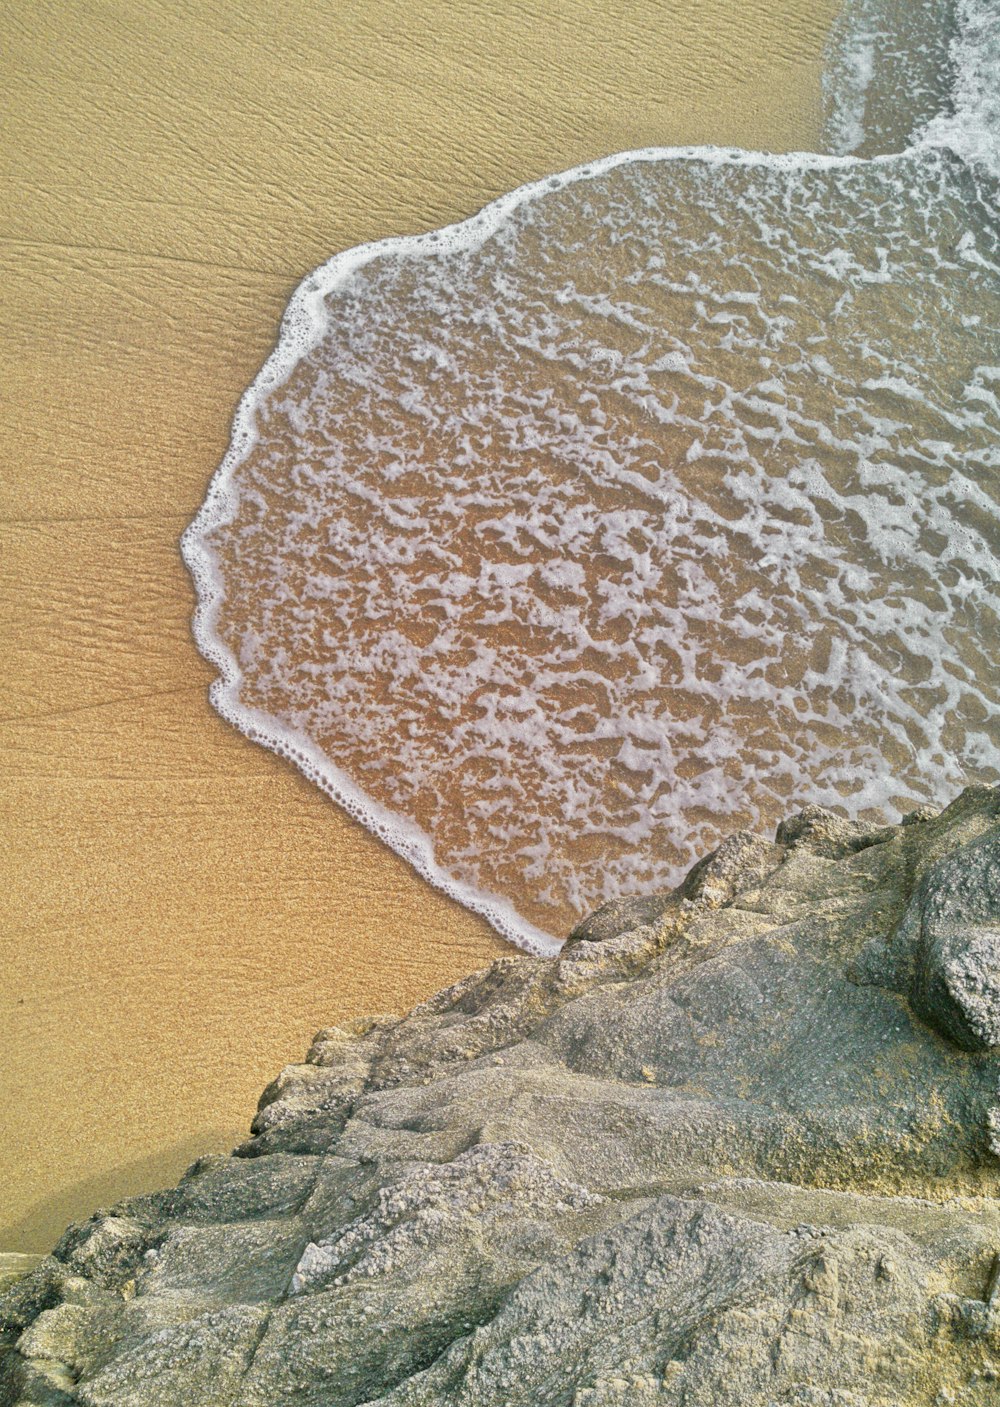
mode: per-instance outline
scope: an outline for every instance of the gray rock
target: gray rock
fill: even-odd
[[[688,874],[678,891],[683,897],[713,907],[729,902],[742,892],[757,886],[778,868],[785,856],[785,843],[770,844],[750,831],[740,831],[729,837],[712,853],[697,863]]]
[[[928,868],[917,885],[898,926],[883,945],[875,941],[862,953],[858,968],[859,979],[895,988],[907,996],[916,1012],[948,1040],[968,1051],[986,1050],[1000,1046],[1000,828],[995,828],[950,852]]]
[[[965,1049],[978,1050],[1000,1045],[1000,830],[995,830],[939,862],[925,878],[915,901],[919,908],[914,1003],[922,1015]]]
[[[627,897],[610,901],[580,922],[568,936],[566,947],[582,942],[603,943],[621,937],[640,927],[654,928],[662,924],[676,908],[678,897],[707,907],[716,907],[730,901],[738,894],[756,886],[777,869],[785,855],[785,846],[770,843],[750,831],[740,831],[729,837],[714,851],[695,864],[675,891],[660,895]]]
[[[831,809],[813,804],[779,824],[776,834],[776,844],[787,847],[803,846],[817,855],[836,860],[841,859],[874,844],[878,844],[892,837],[893,828],[850,819]]]
[[[303,1064],[285,1069],[264,1093],[249,1139],[230,1158],[202,1158],[175,1189],[131,1199],[68,1231],[52,1255],[0,1293],[0,1404],[100,1407],[355,1407],[924,1407],[949,1400],[977,1407],[1000,1402],[1000,997],[997,962],[1000,790],[975,788],[938,815],[897,827],[861,825],[813,807],[784,825],[775,844],[740,833],[699,864],[675,893],[610,905],[583,923],[557,960],[510,957],[440,993],[408,1015],[319,1032]]]
[[[156,1239],[156,1234],[146,1225],[126,1216],[97,1213],[89,1222],[68,1229],[55,1248],[55,1256],[73,1272],[107,1288],[122,1290],[134,1277],[146,1252]]]
[[[655,926],[662,918],[670,906],[670,895],[656,895],[647,897],[635,896],[610,901],[580,922],[567,937],[567,945],[579,942],[603,942],[620,936],[639,926]]]

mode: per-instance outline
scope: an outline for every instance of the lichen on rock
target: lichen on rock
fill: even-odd
[[[947,1400],[984,1407],[1000,1398],[1000,790],[983,786],[897,827],[861,824],[814,807],[782,824],[774,841],[742,833],[725,842],[672,893],[616,901],[577,926],[558,959],[509,957],[441,992],[408,1015],[320,1031],[303,1063],[283,1071],[264,1093],[249,1139],[231,1156],[200,1159],[175,1189],[131,1199],[68,1231],[54,1251],[0,1293],[0,1404],[98,1407],[356,1407],[627,1407],[927,1407]]]

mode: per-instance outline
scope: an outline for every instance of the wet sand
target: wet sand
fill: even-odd
[[[225,448],[233,407],[271,348],[282,309],[299,278],[339,247],[452,222],[521,182],[630,146],[707,142],[783,150],[816,143],[821,49],[834,1],[636,3],[622,19],[591,3],[447,6],[442,0],[326,7],[300,0],[252,15],[214,3],[4,7],[5,206],[0,235],[3,385],[0,414],[7,470],[0,481],[4,628],[0,696],[2,842],[8,859],[0,906],[0,1069],[0,1250],[47,1250],[66,1223],[121,1195],[172,1181],[198,1153],[227,1149],[243,1136],[258,1092],[282,1064],[300,1058],[315,1028],[371,1011],[399,1011],[507,949],[482,922],[438,894],[291,769],[224,726],[206,702],[210,672],[189,638],[192,593],[176,544]]]

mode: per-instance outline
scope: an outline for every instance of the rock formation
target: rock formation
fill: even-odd
[[[54,1252],[0,1295],[0,1403],[98,1407],[542,1407],[901,1407],[1000,1402],[1000,788],[970,788],[939,815],[917,812],[901,827],[864,825],[813,807],[781,825],[774,843],[739,834],[698,865],[675,893],[613,903],[577,927],[557,960],[506,957],[398,1019],[376,1019],[319,1033],[303,1064],[286,1068],[263,1094],[250,1138],[230,1156],[201,1159],[174,1190],[131,1199],[68,1230]]]

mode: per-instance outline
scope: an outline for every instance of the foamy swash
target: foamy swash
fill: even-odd
[[[219,669],[212,702],[246,734],[289,758],[430,878],[526,947],[548,952],[578,915],[615,895],[661,888],[735,825],[767,827],[794,803],[841,803],[854,814],[944,799],[962,781],[1000,781],[997,548],[1000,543],[1000,268],[996,201],[1000,23],[983,5],[859,4],[845,11],[835,34],[827,81],[830,147],[861,154],[773,156],[707,148],[629,152],[520,189],[458,227],[347,251],[309,277],[293,297],[276,351],[239,407],[231,447],[182,546],[198,587],[197,642]]]

